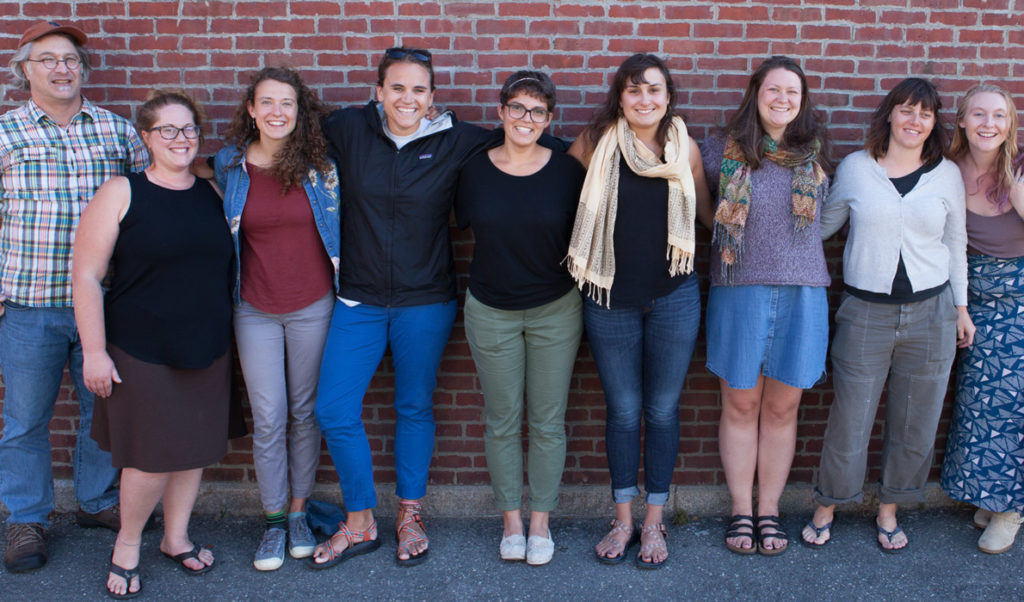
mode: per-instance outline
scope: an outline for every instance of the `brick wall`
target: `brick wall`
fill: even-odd
[[[550,72],[560,91],[553,132],[574,137],[604,96],[608,80],[622,58],[641,50],[666,56],[680,91],[679,107],[698,142],[737,105],[751,70],[768,54],[788,54],[802,60],[816,103],[826,113],[837,148],[837,159],[859,145],[868,116],[887,90],[905,76],[932,77],[943,93],[947,108],[969,86],[982,80],[1001,84],[1019,99],[1024,97],[1024,29],[1018,0],[721,0],[715,1],[510,0],[501,2],[387,1],[330,2],[317,0],[265,1],[6,1],[0,3],[0,44],[5,62],[26,24],[43,18],[74,22],[91,36],[95,70],[84,92],[90,99],[127,117],[152,86],[177,86],[192,90],[205,105],[213,122],[204,151],[213,152],[250,72],[265,65],[286,64],[297,68],[330,106],[360,104],[368,100],[380,50],[399,43],[433,49],[438,74],[437,102],[455,110],[462,120],[492,124],[499,85],[511,71],[532,67]],[[482,398],[460,320],[446,352],[435,397],[438,437],[431,482],[442,484],[487,483],[482,436]],[[681,456],[674,482],[686,484],[723,484],[716,440],[719,400],[717,380],[704,369],[704,341],[699,342],[681,401]],[[604,397],[586,344],[577,361],[568,413],[569,452],[566,483],[608,483],[603,444]],[[368,392],[364,411],[380,481],[393,481],[390,394],[393,375],[387,358]],[[814,475],[832,391],[827,383],[804,394],[792,481],[810,482]],[[67,378],[51,426],[56,474],[68,477],[77,417]],[[253,480],[249,438],[234,442],[228,457],[207,475],[216,480]],[[462,286],[472,243],[468,235],[454,234]],[[842,240],[826,244],[832,273],[839,283]],[[0,111],[24,101],[25,94],[5,87],[0,95]],[[703,232],[698,271],[707,274],[708,235]],[[873,479],[880,459],[878,426],[870,460]],[[325,451],[320,479],[336,480]],[[941,453],[949,414],[947,407],[937,446]]]

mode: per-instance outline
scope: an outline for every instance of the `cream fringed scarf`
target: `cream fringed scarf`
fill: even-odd
[[[682,118],[673,117],[667,136],[663,162],[634,135],[623,117],[603,134],[592,155],[582,190],[567,257],[568,269],[581,291],[586,284],[586,294],[598,303],[610,307],[610,292],[615,274],[613,235],[617,211],[620,156],[624,156],[627,164],[633,172],[640,176],[667,179],[669,186],[668,204],[668,235],[666,256],[670,261],[669,272],[672,276],[692,272],[694,258],[696,193],[689,162],[689,138]]]

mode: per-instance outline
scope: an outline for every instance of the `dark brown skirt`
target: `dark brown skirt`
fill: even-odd
[[[130,467],[146,472],[174,472],[204,467],[220,460],[227,450],[231,372],[230,352],[226,353],[207,368],[196,370],[183,370],[139,360],[113,345],[108,344],[108,351],[123,382],[115,385],[109,398],[96,398],[91,433],[101,449],[110,451],[114,468]]]

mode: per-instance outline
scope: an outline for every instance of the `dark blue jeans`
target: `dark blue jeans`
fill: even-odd
[[[627,503],[639,494],[637,475],[640,457],[640,434],[641,418],[645,421],[644,458],[646,500],[649,505],[665,505],[679,448],[679,400],[699,329],[700,301],[696,277],[691,277],[672,292],[637,308],[607,309],[587,299],[584,308],[584,322],[592,353],[596,362],[607,404],[606,433],[606,449],[615,503]]]

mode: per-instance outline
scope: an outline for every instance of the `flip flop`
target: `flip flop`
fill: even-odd
[[[141,594],[143,590],[141,577],[137,567],[134,569],[126,569],[111,562],[109,572],[126,580],[126,588],[130,588],[131,582],[133,578],[139,577],[139,589],[134,592],[128,590],[123,594],[117,594],[109,590],[104,583],[103,592],[111,598],[120,600],[135,598]]]
[[[805,526],[805,528],[811,528],[815,533],[815,539],[821,536],[822,533],[827,530],[831,530],[834,520],[820,527],[815,526],[812,518]],[[816,543],[807,541],[801,535],[800,542],[806,547],[813,549],[820,549],[822,548],[832,541],[831,531],[828,539],[821,543]]]
[[[185,560],[193,558],[202,563],[199,557],[200,552],[205,549],[210,549],[205,546],[201,547],[194,544],[192,550],[175,555],[161,551],[164,556],[173,561],[187,574],[191,576],[196,576],[204,574],[212,570],[215,564],[205,565],[199,569],[193,569],[184,564]]]
[[[339,529],[326,543],[328,555],[328,560],[321,563],[316,563],[316,553],[306,558],[307,566],[312,569],[319,570],[330,568],[352,557],[372,552],[380,547],[381,542],[377,534],[376,520],[367,529],[360,531],[351,531],[344,522],[339,524]],[[339,553],[335,551],[331,540],[340,535],[346,539],[347,545],[345,549]],[[352,540],[357,536],[363,537],[362,541],[356,542]]]
[[[877,531],[888,539],[889,543],[892,544],[892,538],[898,534],[903,532],[903,528],[899,525],[891,531],[888,531],[876,523],[875,524]],[[876,542],[879,548],[884,552],[890,554],[897,554],[902,552],[909,546],[909,542],[901,548],[886,548],[876,536]]]

